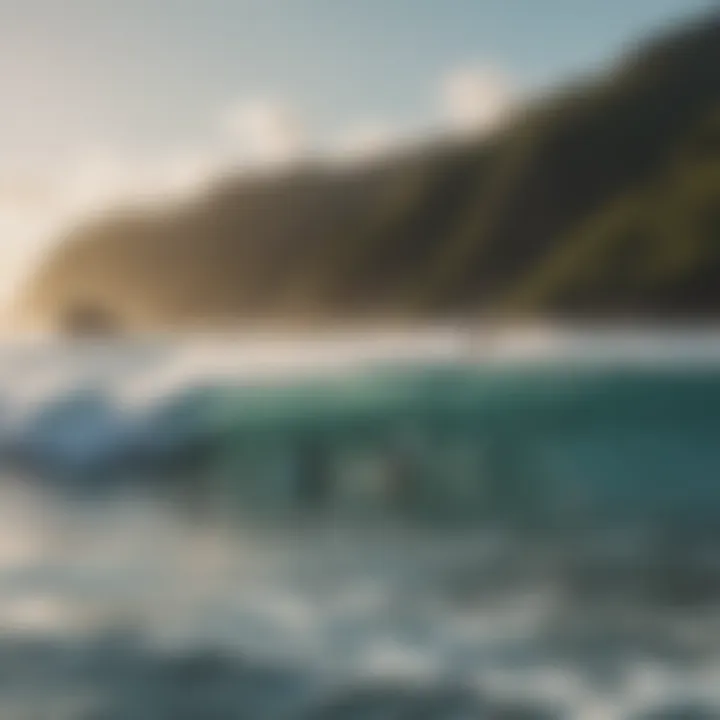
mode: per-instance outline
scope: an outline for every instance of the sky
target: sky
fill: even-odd
[[[317,151],[355,159],[381,152],[393,144],[443,128],[461,132],[493,129],[521,99],[574,77],[601,69],[637,40],[717,3],[701,0],[0,0],[0,261],[0,298],[10,292],[21,272],[70,219],[133,190],[148,194],[183,191],[223,167],[276,163]]]

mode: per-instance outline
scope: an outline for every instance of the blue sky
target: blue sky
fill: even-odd
[[[193,142],[206,132],[211,112],[244,98],[271,97],[288,104],[318,133],[336,132],[356,122],[379,119],[402,124],[432,112],[437,83],[456,67],[486,64],[498,66],[522,89],[546,85],[605,63],[634,40],[713,3],[703,0],[62,0],[0,0],[0,90],[5,110],[0,119],[0,153],[30,157],[34,149],[72,152],[79,143],[92,142],[137,146]]]

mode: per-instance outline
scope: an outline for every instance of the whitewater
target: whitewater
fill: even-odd
[[[500,334],[452,327],[421,332],[348,333],[316,338],[172,338],[83,343],[47,339],[7,343],[0,350],[3,469],[0,483],[0,709],[3,718],[626,718],[720,717],[720,569],[712,520],[720,515],[720,333],[539,331]],[[450,424],[447,414],[417,449],[440,491],[417,517],[384,503],[381,482],[372,501],[357,513],[358,499],[296,508],[285,493],[299,476],[292,468],[296,425],[275,431],[289,417],[327,407],[333,433],[355,404],[364,411],[378,378],[413,398],[440,378],[442,394],[471,399],[452,408],[474,413]],[[189,391],[221,388],[231,434],[222,436],[222,460],[175,475],[177,465],[135,468],[108,476],[122,454],[108,452],[187,421],[153,411]],[[504,507],[524,509],[509,520],[487,511],[487,496],[461,495],[460,507],[477,502],[478,514],[439,513],[445,492],[472,492],[488,472],[487,438],[503,422],[503,446],[541,493],[503,499]],[[389,476],[376,436],[364,429],[358,453],[350,436],[330,434],[327,422],[311,426],[343,450],[333,455],[336,476],[370,481]],[[10,451],[20,447],[53,460],[39,472]],[[272,421],[259,445],[255,417],[273,397]],[[582,502],[571,496],[568,483],[613,491]],[[269,505],[236,492],[237,486],[271,487]],[[300,412],[288,399],[307,382],[314,394]],[[556,393],[584,398],[556,419]],[[587,424],[587,432],[568,434],[567,419]],[[258,453],[247,460],[235,449],[247,442]],[[386,406],[372,404],[372,432]],[[492,398],[494,415],[474,414]],[[97,470],[75,483],[77,468]]]

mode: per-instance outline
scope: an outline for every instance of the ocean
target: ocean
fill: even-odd
[[[463,720],[470,718],[720,718],[720,561],[720,341],[712,334],[540,332],[494,336],[453,328],[416,333],[335,336],[309,340],[275,338],[117,341],[110,343],[36,341],[8,344],[0,350],[2,421],[0,501],[0,718],[72,719]]]

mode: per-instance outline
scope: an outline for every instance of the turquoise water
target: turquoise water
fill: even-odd
[[[356,464],[365,462],[385,486],[387,503],[399,510],[412,501],[423,515],[500,520],[550,525],[583,518],[584,524],[647,522],[710,530],[720,510],[720,444],[720,371],[701,369],[565,366],[534,367],[387,367],[344,377],[316,379],[270,387],[230,386],[204,406],[212,447],[208,461],[216,475],[226,480],[228,489],[247,490],[249,503],[254,490],[265,490],[266,501],[292,503],[312,481],[302,464],[315,468],[317,503],[332,507],[344,492],[360,491],[347,477]]]
[[[130,390],[158,385],[145,357],[136,363],[118,362],[111,373],[84,372],[28,399],[17,382],[5,382],[7,424],[0,477],[0,714],[6,718],[301,720],[451,720],[511,718],[614,718],[720,716],[720,569],[717,530],[720,525],[720,369],[711,364],[534,362],[406,362],[392,359],[309,374],[266,377],[203,373],[184,377],[171,388],[133,405]]]

